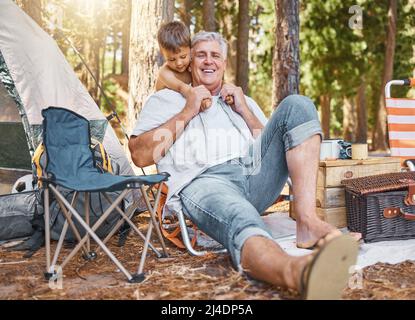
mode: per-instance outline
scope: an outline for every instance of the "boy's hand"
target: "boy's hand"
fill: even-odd
[[[201,104],[200,111],[203,112],[209,108],[211,107],[212,101],[210,98],[206,98],[202,100]]]
[[[199,112],[203,111],[210,107],[211,103],[208,105],[204,107],[207,107],[203,110],[202,109],[202,102],[203,100],[207,100],[211,101],[211,95],[210,91],[206,89],[203,85],[192,88],[189,94],[186,104],[184,108],[184,111],[189,112],[189,114],[193,117],[200,113]]]
[[[232,84],[224,84],[220,92],[220,94],[223,100],[229,105],[230,105],[233,110],[234,111],[242,115],[242,113],[246,111],[248,108],[245,98],[244,94],[241,88],[236,86]]]

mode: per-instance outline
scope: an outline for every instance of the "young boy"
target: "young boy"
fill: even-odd
[[[162,25],[158,32],[157,37],[161,53],[165,59],[165,63],[160,69],[156,84],[156,91],[157,91],[167,88],[174,90],[182,94],[186,99],[191,87],[191,76],[188,67],[190,63],[190,34],[188,28],[182,23],[178,21],[174,21]]]
[[[190,33],[187,27],[182,22],[174,21],[162,25],[159,30],[157,37],[161,53],[167,62],[160,68],[156,84],[156,91],[168,88],[180,93],[186,98],[187,98],[191,88],[191,75],[188,69],[190,62]],[[204,110],[209,107],[211,103],[211,99],[203,99],[201,108]],[[229,105],[233,105],[233,96],[228,96],[225,100]]]
[[[167,62],[160,68],[156,84],[156,91],[168,88],[180,93],[186,98],[187,98],[191,88],[191,75],[188,69],[190,62],[190,33],[187,27],[182,22],[174,21],[165,24],[160,27],[157,37],[161,53]],[[211,99],[203,99],[201,108],[203,110],[209,107],[211,103]]]

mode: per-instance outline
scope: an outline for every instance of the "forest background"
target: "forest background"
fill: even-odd
[[[228,63],[224,81],[240,85],[246,94],[254,98],[268,116],[285,96],[294,93],[306,94],[313,100],[319,111],[325,138],[342,138],[351,142],[367,142],[372,150],[387,151],[388,145],[384,91],[385,83],[392,79],[415,77],[415,0],[309,0],[305,1],[272,0],[240,1],[219,0],[15,0],[35,21],[53,37],[91,95],[105,114],[111,114],[111,105],[120,116],[129,133],[147,97],[153,92],[158,69],[163,62],[156,40],[157,30],[164,21],[181,20],[190,28],[192,35],[201,30],[221,32],[229,44]],[[415,90],[399,87],[392,89],[393,97],[415,97]],[[88,72],[77,51],[81,54],[93,75]],[[112,120],[113,127],[120,127],[116,121]]]

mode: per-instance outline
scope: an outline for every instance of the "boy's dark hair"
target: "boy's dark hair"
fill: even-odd
[[[174,22],[169,22],[162,25],[159,30],[157,37],[160,48],[171,51],[177,53],[181,47],[190,47],[190,34],[189,30],[182,22],[178,21],[172,21]]]

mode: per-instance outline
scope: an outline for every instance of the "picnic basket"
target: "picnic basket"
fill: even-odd
[[[345,187],[347,226],[350,231],[361,233],[365,242],[371,242],[415,238],[415,172],[400,172],[396,173],[383,174],[353,179],[343,180],[342,183]]]

